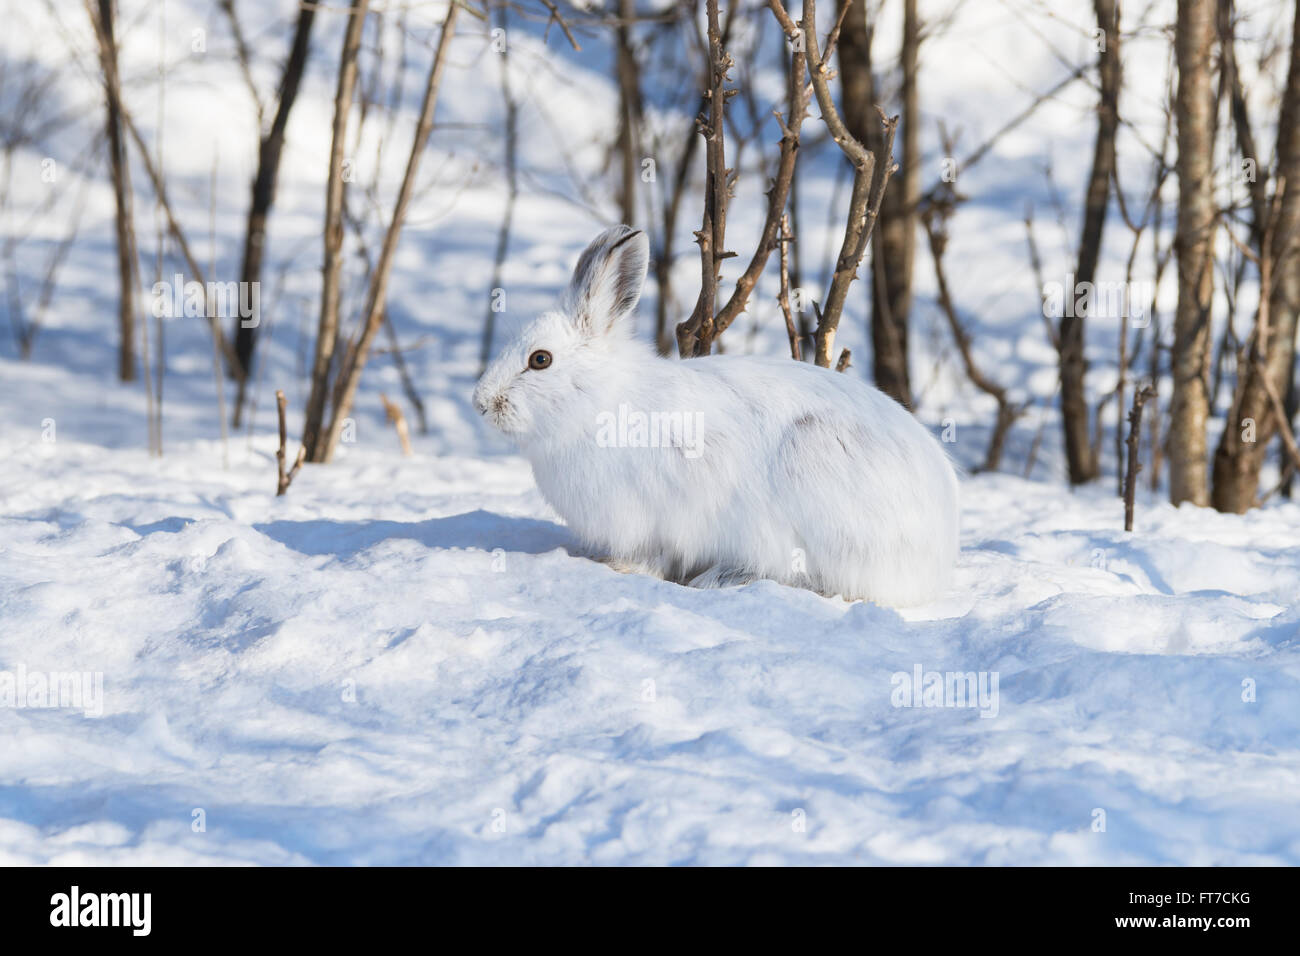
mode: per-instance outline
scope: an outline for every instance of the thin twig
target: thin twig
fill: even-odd
[[[1141,420],[1143,407],[1147,401],[1156,395],[1156,391],[1150,384],[1134,393],[1132,407],[1128,413],[1129,429],[1127,443],[1128,455],[1126,477],[1124,486],[1125,532],[1133,531],[1133,524],[1137,478],[1142,466],[1138,459],[1138,448],[1141,431]]]
[[[550,11],[550,18],[548,19],[547,30],[552,23],[558,23],[574,51],[581,51],[581,47],[576,40],[568,24],[560,13],[555,3],[550,0],[539,0]]]
[[[789,79],[790,117],[786,121],[779,111],[773,111],[782,132],[777,169],[768,196],[768,207],[760,240],[747,268],[738,280],[732,296],[718,314],[715,323],[714,337],[721,335],[745,308],[749,296],[765,268],[771,252],[778,244],[778,235],[785,212],[795,171],[802,122],[805,118],[811,90],[804,81],[806,54],[794,36],[790,36],[793,48]]]
[[[949,288],[943,263],[947,239],[947,220],[953,212],[954,194],[950,189],[946,194],[941,193],[934,203],[924,208],[921,219],[928,238],[938,289],[939,304],[947,319],[968,377],[977,388],[995,399],[998,407],[997,417],[981,471],[996,471],[1000,464],[1007,434],[1028,407],[1029,403],[1015,403],[1010,399],[1006,388],[990,379],[975,363],[972,352],[970,335],[961,323]]]
[[[818,47],[815,0],[805,0],[801,28],[807,55],[807,64],[814,95],[832,138],[852,164],[854,176],[844,236],[824,304],[815,338],[817,365],[830,368],[836,333],[850,286],[866,253],[887,185],[897,166],[891,158],[898,117],[888,117],[878,108],[884,129],[883,144],[878,157],[850,133],[835,103],[830,87],[831,72]],[[790,19],[779,0],[768,1],[784,28]],[[873,187],[877,163],[881,163],[882,173]]]
[[[701,269],[701,289],[690,318],[676,327],[679,356],[687,357],[710,354],[715,336],[715,314],[720,262],[734,254],[725,251],[726,212],[730,185],[730,170],[726,167],[724,106],[731,91],[726,89],[727,75],[734,62],[724,47],[718,9],[718,0],[707,0],[709,65],[708,114],[697,121],[698,128],[706,143],[706,169],[705,202],[701,228],[695,234],[700,251]]]
[[[278,473],[277,490],[277,496],[283,496],[289,487],[304,461],[306,450],[304,445],[300,445],[292,468],[286,473],[286,444],[287,440],[286,413],[287,400],[283,390],[276,390],[279,433],[279,444],[277,454],[277,469]]]
[[[399,439],[404,457],[412,456],[412,450],[409,438],[409,430],[405,416],[400,406],[388,399],[386,395],[381,392],[380,396],[388,420],[393,423]]]
[[[784,317],[792,358],[796,361],[802,361],[799,333],[794,321],[790,300],[790,280],[788,246],[794,240],[790,233],[789,216],[783,216],[781,220],[781,235],[779,241],[779,263],[780,281],[778,301]]]
[[[376,266],[369,283],[364,320],[359,334],[351,344],[341,364],[333,389],[332,410],[328,428],[311,453],[312,460],[329,462],[341,437],[344,420],[351,408],[370,349],[385,314],[388,281],[395,256],[398,241],[414,189],[414,183],[425,147],[432,132],[437,102],[450,44],[455,32],[459,4],[452,4],[448,9],[428,76],[411,150],[395,202],[392,216],[382,242]]]

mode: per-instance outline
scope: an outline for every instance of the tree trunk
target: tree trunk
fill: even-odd
[[[619,0],[620,23],[616,28],[616,71],[620,94],[620,116],[618,142],[621,164],[620,206],[623,224],[633,225],[637,219],[636,210],[640,164],[639,144],[642,116],[639,70],[631,40],[631,22],[636,16],[635,0]]]
[[[240,278],[248,289],[260,282],[267,221],[273,203],[289,114],[296,98],[310,49],[310,38],[316,7],[310,4],[300,7],[289,57],[281,78],[276,113],[269,131],[261,138],[257,171],[252,186]],[[251,371],[257,333],[257,325],[246,326],[241,316],[236,320],[235,337],[236,366],[231,370],[240,382],[234,413],[234,426],[239,426],[245,393],[246,382]]]
[[[1083,225],[1074,277],[1076,284],[1086,287],[1095,281],[1115,165],[1116,146],[1115,139],[1119,121],[1118,100],[1121,83],[1119,13],[1116,0],[1094,0],[1097,23],[1105,43],[1097,58],[1101,90],[1093,160],[1086,193]],[[1059,350],[1064,444],[1071,484],[1081,484],[1095,479],[1099,472],[1095,449],[1090,438],[1089,408],[1086,396],[1085,315],[1072,308],[1060,319]]]
[[[877,386],[906,407],[911,408],[909,361],[909,321],[920,183],[919,142],[919,103],[917,81],[919,26],[915,0],[904,0],[904,16],[900,63],[902,94],[902,156],[897,184],[885,192],[873,241],[871,335],[873,346],[873,376]],[[875,154],[883,148],[884,133],[876,108],[870,48],[873,30],[864,4],[846,14],[840,40],[841,81],[846,126]],[[876,177],[884,175],[884,168],[876,168]]]
[[[1176,99],[1179,193],[1176,244],[1179,291],[1171,359],[1173,386],[1168,442],[1170,499],[1174,503],[1208,504],[1206,426],[1208,414],[1208,347],[1213,284],[1213,237],[1216,215],[1213,193],[1213,156],[1215,95],[1210,76],[1215,31],[1214,0],[1179,0],[1175,40],[1175,54],[1179,73]]]
[[[332,391],[332,405],[328,428],[317,441],[314,461],[330,462],[341,439],[346,418],[351,410],[371,345],[385,315],[388,282],[401,232],[413,194],[418,170],[432,131],[442,76],[447,62],[447,54],[455,29],[460,6],[454,2],[448,8],[428,76],[420,113],[410,153],[375,267],[371,275],[366,300],[366,309],[359,335],[350,345],[340,365]]]
[[[100,52],[107,95],[106,124],[110,158],[110,171],[114,189],[116,238],[119,284],[119,377],[122,382],[133,381],[136,376],[135,331],[135,292],[137,280],[136,249],[132,207],[133,207],[120,104],[120,86],[117,75],[117,53],[112,0],[98,0],[100,27]]]
[[[358,54],[369,0],[352,0],[340,60],[335,102],[327,186],[324,238],[323,284],[319,324],[313,364],[312,385],[305,413],[303,444],[308,462],[328,461],[325,455],[326,443],[322,430],[339,323],[343,233],[343,182],[342,172],[347,126],[358,74]]]
[[[493,269],[486,306],[483,332],[480,348],[479,377],[485,372],[490,360],[495,332],[497,301],[497,290],[502,288],[502,275],[508,250],[518,192],[517,154],[518,106],[511,87],[509,49],[508,42],[500,51],[500,79],[504,112],[504,170],[507,186],[507,195],[502,221],[499,227],[494,257]],[[509,28],[509,7],[502,5],[496,9],[496,23],[506,36]]]
[[[727,75],[733,61],[725,48],[725,36],[719,21],[719,0],[706,0],[708,50],[708,121],[699,123],[699,133],[706,142],[705,198],[701,229],[696,234],[701,260],[701,289],[691,316],[675,328],[679,357],[686,358],[707,355],[712,352],[720,266],[725,250],[726,213],[729,186],[725,156],[725,116]]]
[[[1288,389],[1285,396],[1285,405],[1286,417],[1294,435],[1297,415],[1300,410],[1300,393],[1297,389],[1296,372],[1294,361],[1288,373]],[[1285,470],[1284,478],[1281,484],[1281,493],[1285,499],[1293,499],[1296,473],[1294,469]]]
[[[829,368],[834,360],[836,334],[850,287],[868,250],[885,193],[895,168],[892,154],[898,119],[878,112],[884,130],[882,147],[874,152],[852,133],[834,100],[829,81],[831,74],[818,45],[815,0],[805,0],[800,24],[806,51],[808,72],[817,103],[832,139],[852,165],[854,172],[844,235],[819,317],[814,339],[815,361],[818,366]],[[782,23],[788,35],[792,35],[793,25]]]
[[[873,375],[878,386],[906,407],[912,408],[909,363],[909,337],[917,211],[920,193],[919,98],[917,82],[919,27],[915,0],[905,0],[901,53],[902,109],[902,154],[898,181],[893,189],[885,192],[874,242],[872,296]],[[874,151],[884,145],[879,122],[868,124],[873,136],[866,144]]]
[[[1258,250],[1262,262],[1267,257],[1272,289],[1261,290],[1269,300],[1250,350],[1253,358],[1258,358],[1277,395],[1288,396],[1294,356],[1297,318],[1300,313],[1300,4],[1298,0],[1287,82],[1280,111],[1278,129],[1278,180],[1285,184],[1276,220],[1267,231],[1269,247]],[[1214,458],[1212,503],[1219,511],[1241,513],[1256,505],[1260,473],[1268,446],[1279,428],[1260,370],[1251,362],[1238,370],[1244,381],[1241,396],[1226,424]],[[1253,422],[1253,436],[1247,430]]]

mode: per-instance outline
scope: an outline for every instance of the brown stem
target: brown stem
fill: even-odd
[[[779,112],[775,114],[782,131],[777,169],[768,196],[768,206],[760,240],[747,268],[737,281],[734,292],[715,320],[715,338],[727,329],[745,308],[750,295],[765,268],[772,251],[779,244],[778,233],[781,228],[795,171],[802,122],[805,117],[810,97],[809,88],[803,79],[806,66],[806,55],[800,44],[794,41],[789,79],[790,117],[785,121]]]
[[[831,73],[818,47],[815,0],[805,0],[801,24],[813,92],[831,136],[853,166],[854,178],[844,235],[815,336],[816,364],[827,369],[831,366],[835,336],[850,286],[866,253],[887,185],[897,166],[892,161],[892,152],[898,117],[888,117],[878,109],[885,130],[879,158],[848,130],[832,96],[829,84]],[[883,171],[873,189],[873,178],[878,161]],[[779,6],[779,0],[769,0],[770,5]]]
[[[400,406],[389,400],[385,394],[381,393],[380,397],[385,410],[387,419],[394,424],[404,456],[408,457],[412,455],[412,450],[409,438],[409,430],[405,416]]]
[[[679,355],[684,358],[710,354],[716,333],[715,314],[720,262],[731,255],[725,251],[726,208],[729,190],[729,171],[726,166],[724,112],[729,92],[725,86],[733,60],[723,47],[717,0],[707,0],[709,64],[708,115],[697,124],[706,144],[706,172],[705,201],[701,228],[696,234],[701,263],[701,289],[691,316],[676,328]]]
[[[343,162],[348,118],[358,75],[357,59],[369,0],[352,0],[341,53],[336,93],[327,186],[324,231],[323,289],[312,376],[312,385],[305,413],[303,443],[310,461],[328,461],[322,429],[329,390],[329,376],[337,342],[342,261],[343,227]]]
[[[946,222],[952,211],[951,201],[945,202],[941,199],[934,205],[928,206],[922,214],[921,220],[926,232],[935,272],[939,303],[948,323],[968,377],[977,388],[995,399],[998,407],[997,417],[981,471],[996,471],[999,466],[1007,434],[1028,405],[1012,403],[1005,388],[988,377],[975,363],[972,352],[970,335],[960,322],[943,266],[943,257],[947,241]]]
[[[1127,441],[1127,467],[1123,493],[1125,512],[1125,532],[1133,531],[1133,524],[1137,478],[1141,469],[1138,452],[1143,407],[1147,401],[1155,396],[1155,389],[1149,385],[1134,393],[1132,407],[1128,413],[1129,429]]]
[[[1086,193],[1083,225],[1074,277],[1076,285],[1089,286],[1094,280],[1099,259],[1110,194],[1110,184],[1116,161],[1116,135],[1119,123],[1118,102],[1121,79],[1118,9],[1115,0],[1094,0],[1097,23],[1104,45],[1098,58],[1101,91],[1092,165]],[[1089,410],[1086,398],[1085,315],[1074,309],[1065,309],[1060,321],[1059,358],[1063,434],[1070,482],[1077,485],[1096,479],[1098,472],[1097,454],[1089,436]],[[1072,288],[1066,295],[1074,296]]]
[[[268,218],[273,204],[289,115],[297,97],[310,49],[310,38],[316,8],[305,4],[299,10],[289,56],[281,77],[275,114],[270,127],[262,136],[259,146],[257,170],[252,184],[249,210],[247,216],[240,280],[249,289],[260,283],[261,278]],[[234,426],[239,427],[247,390],[247,379],[252,366],[260,316],[254,316],[249,324],[241,316],[234,331],[234,347],[237,363],[234,370],[238,383],[233,419]],[[237,27],[231,2],[225,1],[233,25]],[[261,127],[262,105],[258,102],[259,132]]]
[[[300,445],[292,468],[286,472],[286,445],[287,441],[286,412],[287,400],[283,390],[276,390],[279,434],[279,442],[277,454],[277,469],[278,473],[277,490],[277,496],[283,496],[289,487],[304,461],[306,448]]]
[[[327,461],[331,459],[341,437],[344,420],[351,408],[371,344],[382,322],[385,312],[387,285],[398,241],[409,205],[422,155],[431,132],[442,77],[460,6],[454,2],[448,10],[428,77],[419,120],[390,223],[383,240],[377,263],[369,284],[365,320],[359,336],[351,345],[340,369],[333,391],[333,404],[330,424],[323,444],[316,449],[318,460]]]
[[[788,216],[783,216],[781,222],[781,230],[779,256],[779,265],[780,283],[778,301],[784,317],[792,358],[796,361],[802,361],[799,332],[794,321],[790,300],[790,279],[788,249],[788,244],[793,241]]]

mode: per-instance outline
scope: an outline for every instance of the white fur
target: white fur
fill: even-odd
[[[629,318],[644,279],[649,248],[644,236],[621,225],[604,233],[587,249],[559,309],[538,317],[489,367],[474,392],[474,406],[519,443],[545,498],[589,547],[624,567],[706,587],[762,578],[894,606],[924,603],[947,589],[958,550],[958,479],[939,442],[899,404],[857,378],[788,359],[717,356],[680,361],[661,358],[629,334]],[[693,455],[689,447],[604,447],[597,439],[622,404],[631,412],[695,415],[703,436]],[[528,357],[539,348],[553,353],[550,368],[528,369]]]

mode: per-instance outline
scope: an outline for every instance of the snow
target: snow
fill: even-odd
[[[211,468],[211,444],[175,449],[162,460],[65,440],[44,447],[28,428],[27,440],[6,443],[0,475],[9,500],[0,561],[3,666],[103,673],[103,716],[60,709],[0,709],[0,859],[5,862],[512,863],[1295,863],[1300,859],[1296,581],[1300,580],[1300,507],[1288,505],[1238,519],[1143,501],[1140,536],[1123,534],[1114,497],[1001,476],[967,479],[963,560],[950,597],[904,614],[771,584],[703,592],[616,571],[580,555],[540,501],[524,463],[514,458],[360,456],[302,473],[286,498],[274,498],[269,440],[226,472]],[[894,674],[923,670],[997,673],[997,709],[894,707]],[[193,810],[204,810],[206,831],[192,832]],[[1092,831],[1095,809],[1106,811],[1106,831]],[[1255,701],[1243,702],[1243,680],[1254,681]]]
[[[901,612],[764,583],[705,592],[615,570],[582,554],[539,496],[526,464],[468,408],[500,200],[495,138],[459,127],[433,139],[427,182],[394,272],[393,314],[403,341],[431,340],[408,356],[430,411],[430,430],[403,459],[377,397],[401,395],[390,359],[374,358],[355,409],[356,438],[330,466],[306,466],[284,498],[275,497],[273,388],[290,393],[290,436],[301,433],[302,358],[314,320],[332,57],[342,18],[326,17],[295,119],[270,242],[275,260],[263,301],[272,333],[251,432],[219,438],[207,335],[198,321],[169,320],[163,458],[146,454],[143,387],[114,381],[111,195],[102,177],[92,182],[86,223],[30,362],[0,350],[0,695],[4,673],[100,675],[100,707],[0,706],[0,863],[111,864],[1300,864],[1300,506],[1278,499],[1243,517],[1172,505],[1143,488],[1134,533],[1124,534],[1110,459],[1101,483],[1072,493],[1063,483],[1053,409],[1031,411],[1010,438],[1006,467],[1019,472],[1042,415],[1048,426],[1031,479],[1005,474],[964,477],[962,552],[954,588],[938,603]],[[954,220],[952,283],[976,330],[978,355],[1019,393],[1050,404],[1055,378],[1024,257],[1018,180],[1037,180],[1042,148],[1055,154],[1057,183],[1076,205],[1086,161],[1088,90],[1045,113],[1048,147],[1024,135],[1007,140],[963,190],[978,198]],[[537,182],[572,193],[552,134],[586,145],[581,172],[597,168],[611,93],[603,65],[533,31],[516,39],[518,78],[564,125],[528,120],[523,149]],[[188,63],[168,89],[169,159],[204,262],[211,130],[251,143],[246,102],[213,20],[209,61]],[[551,192],[523,190],[506,281],[512,298],[503,334],[547,302],[599,220]],[[926,423],[956,419],[954,455],[968,466],[980,461],[991,415],[953,369],[923,254],[918,255],[917,368]],[[986,43],[985,58],[1017,63],[1017,105],[1058,76],[1062,66],[978,4],[967,32],[933,41],[927,110],[971,110],[970,77],[941,64]],[[480,63],[486,28],[466,23],[448,78],[448,122],[486,122],[500,110]],[[227,276],[237,263],[250,152],[222,142],[221,213],[215,256]],[[899,687],[921,674],[974,674],[996,690],[995,706],[900,706]],[[154,37],[148,16],[127,49],[138,116],[151,130]],[[784,332],[770,302],[729,332],[739,348],[780,354]],[[814,252],[835,167],[826,160],[804,188]],[[64,217],[57,213],[18,257],[33,284]],[[97,117],[94,89],[69,69],[63,97]],[[757,226],[745,183],[732,209],[737,245]],[[1009,113],[992,93],[969,122],[987,136]],[[843,327],[860,375],[870,366],[859,312]],[[180,44],[208,6],[168,4]],[[1107,329],[1096,328],[1094,391],[1106,389]],[[250,21],[283,45],[289,6],[260,26],[249,3]],[[35,9],[3,44],[8,56],[39,27]],[[23,149],[14,175],[27,176],[44,150]],[[409,93],[429,51],[413,43]],[[153,204],[139,176],[138,215],[147,224]],[[1108,245],[1111,269],[1128,251],[1123,234]],[[686,254],[678,294],[688,297],[694,265]],[[57,61],[54,42],[29,53]]]

